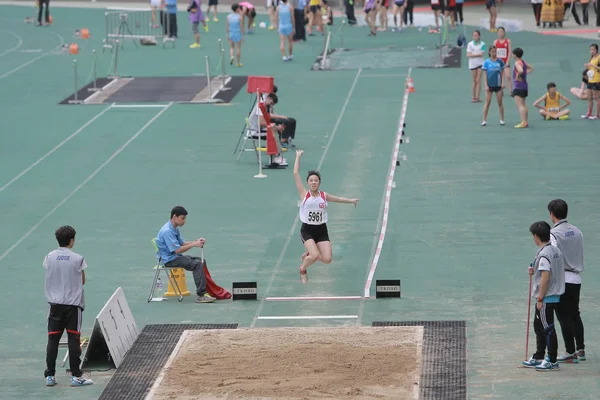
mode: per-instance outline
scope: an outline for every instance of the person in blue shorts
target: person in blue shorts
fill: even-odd
[[[294,19],[292,15],[292,9],[287,0],[280,0],[276,10],[276,18],[278,21],[278,25],[280,40],[280,49],[284,63],[293,59],[293,39],[295,28]],[[285,45],[286,38],[288,43],[288,49],[289,55],[286,56]]]
[[[486,96],[483,113],[483,121],[480,126],[486,126],[487,122],[486,122],[489,109],[492,98],[492,94],[495,92],[498,104],[500,116],[500,125],[504,125],[504,110],[502,92],[505,86],[504,79],[504,70],[506,67],[503,61],[497,57],[497,52],[496,47],[493,46],[488,50],[489,58],[484,61],[482,68],[483,72],[482,74]]]
[[[230,64],[233,65],[234,61],[234,49],[235,51],[235,59],[237,67],[242,67],[241,60],[241,49],[244,32],[244,28],[242,22],[242,8],[236,3],[231,6],[232,12],[227,16],[226,23],[226,30],[228,39],[230,46]]]

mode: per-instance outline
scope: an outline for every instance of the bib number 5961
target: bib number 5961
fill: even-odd
[[[321,222],[322,220],[322,216],[321,212],[310,211],[308,214],[308,220],[311,222]]]

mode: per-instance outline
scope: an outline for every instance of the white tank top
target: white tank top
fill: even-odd
[[[321,191],[319,197],[312,197],[311,192],[308,191],[303,202],[301,203],[300,208],[299,215],[301,222],[310,225],[321,225],[327,223],[328,219],[327,212],[327,204],[325,192]]]

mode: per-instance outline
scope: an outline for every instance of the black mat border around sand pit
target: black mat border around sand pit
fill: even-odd
[[[420,380],[420,400],[467,400],[467,380],[466,325],[465,321],[373,321],[372,327],[401,326],[423,326],[422,370]]]
[[[93,88],[93,81],[81,88],[77,91],[78,101],[83,101],[95,94],[96,92],[87,90]],[[96,88],[103,88],[108,84],[116,78],[96,78]],[[68,102],[76,99],[74,93],[60,102],[58,103],[61,105],[72,105]]]
[[[231,103],[237,95],[247,83],[248,76],[230,76],[228,81],[225,86],[225,90],[220,90],[214,95],[214,99],[218,100],[222,103]],[[87,90],[93,87],[93,81],[77,91],[78,101],[83,101],[92,96],[95,92]],[[116,78],[98,78],[95,85],[99,88],[103,88]],[[209,104],[205,102],[193,102],[189,101],[194,96],[189,96],[185,100],[175,101],[175,103],[197,104]],[[73,94],[63,100],[58,104],[63,105],[74,105],[69,102],[75,99],[75,95]],[[157,103],[174,99],[167,99],[152,101],[139,99],[133,103]],[[118,92],[106,99],[102,104],[111,103],[118,99]],[[177,78],[202,80],[207,78],[201,77],[174,77]],[[133,81],[144,82],[147,78],[137,78],[133,77]],[[162,81],[167,80],[171,77],[161,77],[149,79],[159,79]],[[206,85],[205,85],[196,89],[199,92],[204,89]],[[129,101],[125,101],[127,104]]]
[[[124,360],[111,379],[100,396],[98,400],[142,400],[147,396],[151,388],[181,337],[185,330],[228,329],[237,329],[238,324],[159,324],[145,326],[126,356]]]
[[[465,321],[374,321],[372,327],[401,326],[423,326],[422,370],[420,380],[420,400],[467,400],[467,382],[466,325]],[[145,398],[185,330],[220,329],[238,329],[238,324],[162,324],[160,325],[146,325],[100,396],[98,400],[141,400]]]

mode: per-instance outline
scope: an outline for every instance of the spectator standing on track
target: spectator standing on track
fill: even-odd
[[[406,0],[406,6],[403,14],[404,26],[408,26],[410,21],[410,27],[414,27],[414,12],[413,14],[414,6],[414,0]]]
[[[534,368],[539,371],[552,371],[560,369],[557,360],[557,350],[558,344],[554,321],[554,312],[565,289],[564,259],[562,254],[558,248],[551,245],[550,240],[551,227],[544,221],[539,221],[532,224],[529,229],[535,243],[539,248],[536,254],[533,264],[529,269],[529,274],[533,276],[533,286],[532,297],[536,299],[536,303],[534,323],[534,328],[536,335],[536,351],[530,359],[522,362],[525,368]]]
[[[243,8],[236,4],[231,5],[232,12],[226,18],[226,29],[228,41],[230,45],[230,64],[233,65],[234,59],[236,63],[236,67],[242,67],[241,58],[241,49],[244,35],[243,12]]]
[[[280,49],[282,56],[282,60],[285,62],[293,60],[293,38],[295,26],[294,18],[292,14],[292,9],[287,0],[280,0],[278,5],[275,11],[276,19],[278,23],[278,27],[280,39]],[[286,39],[288,46],[288,54],[286,57],[286,48],[285,50]]]
[[[160,230],[156,238],[156,243],[161,257],[165,267],[174,268],[182,268],[193,273],[197,296],[196,303],[209,303],[213,302],[217,299],[213,297],[206,291],[206,281],[204,269],[204,260],[198,257],[193,257],[181,254],[195,247],[204,247],[206,240],[202,238],[189,242],[184,242],[178,228],[184,226],[188,212],[183,206],[177,206],[172,209],[170,219]]]
[[[458,24],[462,25],[464,21],[463,12],[463,8],[464,0],[456,0],[456,7],[454,11],[454,16],[455,22],[456,20]]]
[[[163,4],[165,8],[165,17],[167,20],[164,26],[164,33],[168,38],[177,39],[178,32],[177,21],[177,0],[163,0]]]
[[[37,26],[42,26],[42,16],[44,8],[44,4],[45,6],[45,21],[46,25],[51,23],[50,18],[49,6],[50,0],[38,0],[38,9],[39,7],[38,16],[38,21]]]
[[[486,96],[483,113],[483,121],[480,126],[486,126],[488,113],[493,94],[494,92],[497,100],[500,116],[500,125],[505,125],[504,118],[504,110],[502,92],[505,86],[504,77],[505,64],[501,59],[497,58],[497,50],[493,45],[488,52],[490,57],[484,61],[482,68],[484,85]]]
[[[496,47],[497,54],[498,58],[502,60],[505,64],[505,68],[503,72],[504,78],[504,84],[508,83],[508,89],[510,94],[512,91],[512,81],[510,75],[510,61],[512,49],[512,44],[510,39],[506,37],[506,32],[504,27],[498,27],[497,32],[498,38],[493,42],[493,46]],[[504,89],[502,93],[504,94]]]
[[[548,205],[548,209],[553,226],[550,239],[552,245],[556,246],[563,254],[565,271],[565,290],[556,309],[557,317],[559,321],[565,346],[566,354],[557,358],[558,362],[571,363],[577,363],[585,360],[584,328],[579,309],[580,294],[582,281],[580,275],[584,269],[583,244],[583,236],[581,231],[567,221],[568,207],[567,203],[561,199],[554,199]]]
[[[301,40],[306,41],[306,35],[304,19],[305,19],[306,0],[294,0],[294,21],[295,27],[294,40],[299,41]]]
[[[80,369],[81,359],[80,334],[82,315],[85,305],[83,284],[85,284],[85,270],[87,266],[84,257],[72,251],[75,242],[76,230],[70,226],[63,226],[56,230],[55,235],[59,247],[48,254],[43,261],[43,266],[45,270],[45,295],[50,307],[48,315],[48,339],[46,355],[46,361],[47,367],[44,374],[47,386],[53,386],[57,384],[55,377],[59,343],[65,329],[67,331],[70,369],[72,386],[81,386],[90,385],[94,382],[85,376]]]
[[[581,117],[585,119],[595,120],[600,118],[600,56],[598,53],[598,45],[593,43],[590,47],[590,52],[591,54],[589,62],[585,64],[585,68],[587,68],[587,74],[588,82],[587,86],[588,92],[588,110],[586,114]],[[594,101],[596,101],[596,112],[594,116],[593,111]]]
[[[200,22],[202,22],[205,32],[208,32],[208,26],[206,23],[205,18],[202,12],[201,7],[201,0],[191,0],[188,10],[190,14],[190,22],[192,26],[192,31],[195,37],[195,42],[189,48],[200,48],[200,35],[198,27]]]
[[[543,0],[531,0],[533,10],[536,22],[536,26],[539,27],[540,25],[541,14],[542,10]]]
[[[209,0],[207,10],[207,19],[210,19],[210,13],[211,7],[213,10],[213,22],[219,22],[219,20],[217,16],[218,8],[218,0]]]
[[[482,66],[484,62],[485,44],[481,39],[481,35],[479,30],[474,30],[472,36],[473,40],[467,44],[467,54],[469,66],[472,78],[472,102],[475,103],[480,102]]]
[[[514,128],[528,128],[528,110],[526,102],[526,99],[528,95],[528,88],[527,77],[529,73],[533,72],[533,67],[525,62],[522,58],[524,51],[520,48],[515,48],[512,53],[515,59],[515,65],[513,71],[513,82],[514,82],[512,95],[514,99],[522,121]]]

